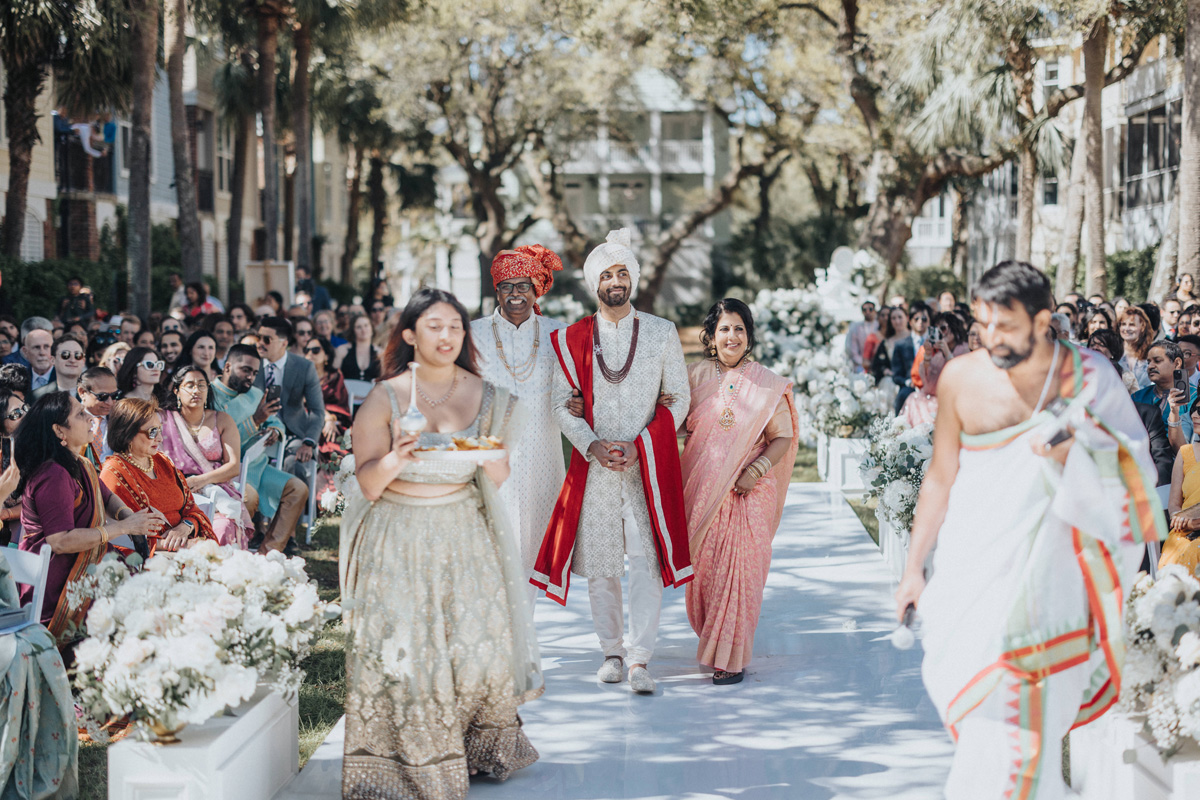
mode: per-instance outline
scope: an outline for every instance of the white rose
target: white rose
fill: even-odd
[[[1181,638],[1175,652],[1183,667],[1191,667],[1200,665],[1200,635],[1193,631],[1187,631]]]
[[[154,647],[149,641],[136,638],[126,638],[117,649],[114,655],[115,663],[122,667],[131,668],[141,663],[154,652]]]

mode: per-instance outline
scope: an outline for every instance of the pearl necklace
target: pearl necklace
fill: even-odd
[[[726,396],[724,400],[724,408],[718,420],[718,425],[724,430],[728,431],[736,425],[736,416],[732,407],[733,403],[740,392],[745,374],[751,362],[749,358],[745,356],[741,359],[745,362],[739,371],[737,381],[729,384],[726,389]],[[722,366],[718,357],[715,362],[719,379],[722,375]]]
[[[491,323],[496,348],[500,361],[511,376],[519,383],[524,383],[532,376],[537,364],[537,357],[540,346],[540,326],[535,319],[529,320],[534,324],[535,336],[532,351],[527,361],[520,365],[515,369],[508,364],[494,316]]]
[[[417,392],[424,401],[431,407],[436,407],[441,405],[448,401],[454,393],[457,387],[459,380],[459,375],[457,369],[455,369],[454,378],[448,392],[443,396],[436,400],[431,399],[417,384],[416,388]],[[415,386],[415,374],[413,380]]]

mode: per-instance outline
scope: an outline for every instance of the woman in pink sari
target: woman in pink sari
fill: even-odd
[[[739,683],[750,658],[771,558],[772,541],[778,527],[798,448],[798,425],[791,383],[749,358],[755,342],[751,310],[739,300],[725,299],[715,304],[708,314],[701,337],[710,357],[689,366],[692,401],[685,425],[688,437],[682,456],[682,475],[695,580],[686,585],[686,604],[690,623],[699,636],[698,661],[714,668],[714,685]]]
[[[232,482],[240,476],[240,435],[236,424],[228,414],[212,410],[207,375],[200,366],[185,365],[173,377],[165,409],[161,411],[162,427],[161,450],[187,479],[188,487],[195,495],[213,501],[211,524],[219,545],[231,544],[243,549],[253,533],[253,525],[242,494]]]

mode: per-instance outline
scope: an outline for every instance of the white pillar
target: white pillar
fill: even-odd
[[[715,147],[713,129],[713,115],[711,111],[705,110],[703,118],[702,132],[703,164],[704,173],[703,177],[705,193],[710,195],[714,188],[716,167],[715,162]],[[714,229],[710,218],[704,225],[705,235],[711,238],[715,235]]]
[[[607,124],[603,122],[598,126],[597,137],[597,148],[598,198],[599,209],[601,214],[607,216],[609,212],[609,181],[608,176],[610,152]]]
[[[650,157],[648,166],[650,171],[650,211],[652,219],[657,220],[661,216],[663,207],[662,186],[662,155],[661,151],[662,131],[662,123],[661,112],[653,109],[650,113],[650,130],[649,147]]]

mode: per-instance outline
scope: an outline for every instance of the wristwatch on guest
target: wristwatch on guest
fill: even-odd
[[[304,438],[302,442],[303,445],[314,449],[316,445],[313,439],[308,438]]]

